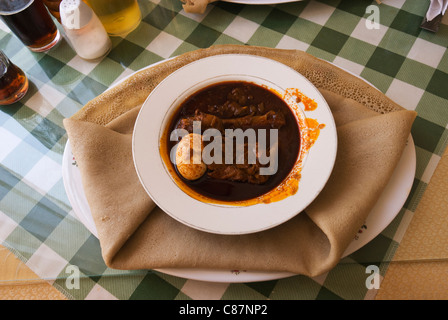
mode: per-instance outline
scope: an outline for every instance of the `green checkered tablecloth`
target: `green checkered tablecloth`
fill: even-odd
[[[377,264],[383,277],[439,160],[447,145],[448,129],[448,25],[442,24],[437,34],[419,28],[430,2],[421,0],[384,0],[380,5],[370,0],[335,0],[303,1],[272,5],[247,5],[219,1],[209,5],[203,15],[185,13],[179,0],[139,0],[143,18],[139,28],[124,38],[112,36],[113,50],[99,62],[87,62],[78,57],[65,40],[47,53],[31,53],[0,21],[0,48],[29,76],[30,88],[25,98],[13,105],[0,107],[0,242],[21,259],[40,277],[47,280],[71,299],[208,299],[373,299],[377,291],[366,289],[366,265]],[[71,115],[118,80],[148,65],[185,52],[214,45],[228,43],[299,49],[340,66],[364,78],[404,107],[419,112],[412,130],[417,159],[415,182],[405,205],[391,224],[371,242],[346,258],[329,273],[313,279],[299,275],[277,280],[247,283],[209,283],[186,279],[151,270],[121,271],[108,269],[101,258],[99,242],[76,218],[67,197],[62,180],[62,158],[67,139],[62,120]],[[371,4],[379,8],[380,29],[368,30],[365,25],[370,15],[365,10]],[[78,267],[82,275],[79,288],[68,286],[71,273],[70,265]]]

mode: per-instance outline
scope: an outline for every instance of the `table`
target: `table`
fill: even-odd
[[[0,46],[11,59],[28,74],[31,87],[24,99],[8,107],[0,107],[0,299],[178,299],[255,299],[288,300],[311,299],[448,299],[447,200],[448,155],[446,151],[448,131],[448,19],[444,19],[437,34],[423,30],[419,27],[430,1],[411,0],[357,1],[337,0],[303,1],[272,5],[246,5],[219,1],[209,5],[205,14],[191,14],[184,11],[179,1],[165,0],[139,0],[143,18],[138,28],[125,37],[111,37],[114,49],[99,62],[88,62],[78,57],[65,39],[48,53],[32,53],[13,36],[5,25],[0,22]],[[124,77],[150,64],[199,48],[226,43],[300,49],[361,76],[404,107],[419,112],[412,131],[416,151],[417,165],[414,185],[404,206],[392,223],[370,243],[348,257],[327,274],[311,279],[300,275],[278,280],[249,283],[214,283],[185,279],[150,270],[128,271],[109,270],[102,261],[98,241],[77,219],[67,198],[61,175],[62,156],[67,139],[61,120],[72,115],[90,100]],[[380,268],[381,282],[379,289],[366,289],[366,261],[374,261]],[[379,10],[380,29],[366,29],[371,14],[365,11],[370,4]],[[78,266],[83,275],[78,286],[73,279],[71,266]]]

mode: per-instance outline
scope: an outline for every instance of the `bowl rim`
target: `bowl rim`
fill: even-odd
[[[179,108],[182,103],[192,95],[207,87],[229,81],[234,82],[242,82],[251,83],[263,87],[283,100],[284,90],[271,81],[257,77],[246,75],[232,75],[219,75],[194,84],[179,95],[173,102],[166,112],[159,130],[159,150],[162,156],[165,171],[182,190],[190,195],[200,201],[205,201],[211,204],[226,206],[252,205],[256,201],[221,201],[207,197],[192,190],[172,169],[167,156],[170,153],[166,149],[166,140],[169,134],[169,130],[172,118]],[[297,107],[291,110],[292,106],[287,104],[293,115],[298,126],[300,141],[300,146],[304,146],[308,137],[305,114],[302,109]],[[300,147],[294,167],[303,166],[306,160],[307,152]]]
[[[315,199],[326,183],[333,168],[337,149],[337,137],[334,120],[325,99],[309,80],[291,68],[277,61],[264,57],[245,54],[223,54],[203,58],[190,63],[176,70],[157,85],[144,102],[137,117],[132,138],[132,150],[135,168],[142,185],[155,204],[172,217],[185,225],[207,232],[223,234],[241,234],[257,232],[277,226],[298,214]],[[318,160],[325,163],[318,179],[311,184],[312,193],[307,193],[303,200],[292,202],[290,198],[270,203],[258,203],[247,206],[237,206],[233,203],[221,203],[193,197],[177,184],[162,158],[160,150],[161,138],[165,132],[167,123],[180,104],[191,94],[211,84],[231,80],[240,80],[264,84],[281,92],[286,90],[283,84],[278,84],[279,79],[286,75],[294,79],[295,83],[305,86],[307,91],[312,91],[314,99],[318,101],[320,112],[313,115],[325,116],[326,131],[333,131],[326,139],[331,141],[332,148],[326,148],[326,156]],[[151,105],[159,105],[154,118],[149,111]],[[145,152],[143,146],[147,145],[148,135],[150,147],[153,152]],[[299,127],[301,137],[306,135],[302,123]],[[301,151],[303,159],[308,158],[309,154]],[[183,208],[188,208],[188,213],[178,212]],[[151,130],[147,129],[151,124],[158,126]],[[272,213],[280,210],[279,216]],[[185,78],[192,82],[185,84]],[[274,77],[273,70],[279,71]],[[170,194],[164,194],[163,189]],[[301,110],[305,119],[305,112]],[[155,164],[156,168],[149,168]],[[170,90],[173,95],[169,96]]]

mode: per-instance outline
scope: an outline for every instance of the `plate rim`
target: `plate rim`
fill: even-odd
[[[282,4],[287,3],[305,1],[303,0],[223,0],[226,2],[241,4],[256,5],[269,5]]]

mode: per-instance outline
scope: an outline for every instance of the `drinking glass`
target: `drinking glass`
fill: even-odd
[[[0,0],[0,17],[15,35],[31,50],[35,52],[41,52],[46,51],[55,46],[59,41],[61,37],[59,32],[52,18],[41,0]]]
[[[84,2],[88,4],[99,18],[109,35],[114,36],[123,36],[131,32],[138,26],[141,21],[141,12],[137,0],[84,0]]]

